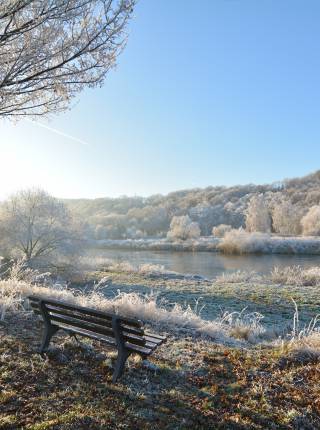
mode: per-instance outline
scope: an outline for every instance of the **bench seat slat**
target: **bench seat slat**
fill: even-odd
[[[120,324],[120,325],[123,329],[128,330],[130,329],[132,333],[139,335],[140,333],[140,335],[144,335],[145,331],[141,328],[133,327],[123,323]]]
[[[102,336],[86,330],[78,328],[65,325],[60,325],[62,326],[60,327],[69,332],[71,332],[75,334],[79,334],[85,337],[86,337],[99,341],[101,341],[113,346],[116,346],[115,340],[112,338],[107,337],[109,336]],[[134,344],[129,341],[124,343],[126,344],[125,345],[128,350],[139,353],[139,354],[150,355],[154,348],[151,348],[147,346],[146,347]]]
[[[157,339],[152,336],[148,335],[146,335],[143,337],[147,340],[146,341],[156,344],[157,346],[162,344],[163,342],[163,340]]]
[[[163,341],[164,342],[168,339],[164,336],[161,336],[157,334],[151,333],[147,331],[144,331],[144,334],[148,336],[150,336]]]

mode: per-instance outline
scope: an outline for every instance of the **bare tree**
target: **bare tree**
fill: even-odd
[[[118,55],[124,47],[126,40],[125,28],[134,6],[135,0],[2,0],[0,4],[0,116],[37,116],[61,111],[66,109],[71,98],[85,87],[93,87],[102,83],[108,71],[114,66]]]
[[[170,225],[170,229],[166,236],[170,239],[179,239],[183,240],[192,239],[196,239],[200,237],[200,228],[197,222],[193,222],[188,215],[184,216],[174,216],[171,221]]]
[[[264,196],[261,194],[257,194],[252,196],[249,202],[246,212],[246,230],[250,232],[271,232],[271,218],[268,207],[267,207]]]
[[[1,205],[0,216],[1,246],[8,256],[15,256],[22,257],[29,261],[36,258],[46,258],[56,252],[63,254],[69,251],[73,250],[74,236],[74,229],[71,217],[63,203],[41,190],[28,190],[21,191],[11,197]]]
[[[303,208],[292,204],[291,201],[283,199],[282,196],[282,200],[275,203],[272,212],[272,222],[273,230],[277,233],[284,235],[297,235],[301,234],[301,219],[303,215]]]

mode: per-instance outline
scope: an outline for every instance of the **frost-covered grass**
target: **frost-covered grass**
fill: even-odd
[[[50,282],[35,271],[33,280],[31,270],[26,270],[26,280],[23,280],[23,273],[14,266],[10,278],[0,281],[0,315],[3,320],[7,311],[21,312],[27,309],[26,297],[31,294],[48,296],[61,300],[143,319],[148,324],[179,337],[184,335],[199,336],[223,343],[236,343],[240,340],[253,344],[262,341],[269,341],[280,335],[285,338],[291,329],[294,310],[291,298],[295,299],[302,308],[301,323],[306,324],[314,315],[317,310],[318,285],[320,285],[320,273],[316,268],[306,269],[295,267],[284,269],[275,269],[268,275],[259,275],[253,272],[237,272],[233,274],[220,276],[213,283],[207,280],[195,279],[191,277],[166,277],[166,272],[161,273],[162,268],[150,266],[134,268],[123,265],[110,265],[108,272],[101,272],[100,281],[86,288],[68,288],[66,284]],[[156,277],[150,277],[150,273],[157,273]]]
[[[215,282],[219,284],[248,283],[253,283],[267,285],[267,284],[305,286],[320,286],[320,269],[318,266],[308,267],[304,267],[297,265],[293,266],[283,267],[274,267],[268,274],[262,275],[254,271],[238,271],[231,273],[224,273],[216,277]]]
[[[93,240],[89,241],[89,245],[95,248],[108,248],[132,250],[146,250],[179,251],[217,251],[217,246],[220,239],[210,236],[206,237],[201,237],[196,239],[180,240],[175,240],[164,238],[165,239],[154,238],[132,239],[125,239],[113,240],[109,239],[97,240]]]
[[[244,230],[241,229],[228,231],[217,246],[218,250],[227,254],[251,254],[255,253],[268,254],[320,254],[320,238],[316,237],[284,237],[263,233],[249,233]]]
[[[309,323],[300,322],[297,307],[293,315],[293,324],[289,327],[267,327],[263,322],[264,316],[259,312],[255,311],[249,312],[245,309],[238,311],[225,311],[212,320],[206,320],[201,317],[202,306],[197,302],[195,307],[173,304],[169,309],[158,300],[155,294],[143,295],[135,292],[127,293],[119,291],[112,299],[104,296],[99,284],[88,293],[72,290],[61,284],[42,285],[32,284],[22,280],[9,279],[0,281],[0,312],[1,320],[5,320],[7,313],[23,314],[29,310],[28,303],[26,297],[33,294],[83,306],[91,307],[109,312],[113,312],[142,319],[148,325],[160,332],[166,332],[177,338],[188,336],[206,339],[220,344],[237,346],[252,345],[262,342],[275,342],[279,344],[279,332],[283,341],[286,345],[286,350],[295,355],[304,353],[313,357],[320,356],[320,346],[319,317],[315,316]]]
[[[26,282],[21,280],[0,280],[0,315],[3,320],[8,311],[23,312],[28,309],[27,295],[38,295],[72,303],[82,306],[88,306],[108,312],[115,312],[123,315],[135,317],[143,320],[152,326],[156,326],[158,330],[165,330],[176,336],[187,333],[192,336],[200,336],[222,343],[237,343],[235,339],[241,337],[247,340],[254,341],[255,337],[260,337],[264,330],[255,314],[250,316],[245,313],[224,315],[220,318],[210,321],[202,319],[199,311],[188,306],[184,307],[178,304],[173,304],[170,309],[163,306],[157,300],[155,295],[143,295],[136,293],[124,293],[119,291],[113,298],[106,298],[98,287],[92,289],[90,293],[84,293],[68,289],[64,286],[57,284],[43,286]],[[239,333],[245,328],[245,335],[240,337]],[[237,336],[233,335],[239,326]]]
[[[173,251],[189,251],[198,252],[203,251],[220,252],[228,254],[248,254],[252,253],[271,254],[320,254],[320,238],[313,236],[308,237],[302,236],[279,236],[271,234],[261,233],[251,233],[241,229],[234,229],[225,233],[224,237],[219,237],[209,236],[191,240],[169,241],[166,239],[155,239],[151,238],[137,239],[109,240],[93,240],[89,242],[90,247],[111,249],[138,250]]]
[[[277,283],[289,285],[308,286],[320,286],[320,268],[316,266],[307,268],[304,268],[300,266],[290,266],[286,268],[281,268],[275,267],[271,273],[270,278],[272,282]]]
[[[118,294],[118,290],[124,293],[136,293],[143,296],[156,295],[158,303],[169,311],[175,303],[179,304],[185,309],[188,305],[191,309],[195,309],[196,302],[201,310],[201,317],[206,320],[219,320],[224,313],[240,312],[245,308],[248,314],[258,313],[264,316],[260,324],[269,332],[284,334],[291,325],[294,311],[291,298],[295,299],[301,309],[301,320],[306,324],[320,309],[319,297],[320,277],[320,270],[316,267],[305,268],[300,266],[293,266],[285,268],[275,268],[268,273],[263,275],[253,271],[239,271],[231,273],[225,273],[211,280],[197,276],[181,274],[168,271],[161,266],[148,265],[143,267],[131,265],[125,262],[110,262],[109,266],[103,266],[100,271],[94,273],[97,279],[101,279],[104,286],[103,294],[111,299]]]

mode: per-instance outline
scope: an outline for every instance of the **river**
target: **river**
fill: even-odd
[[[305,267],[320,265],[320,255],[285,255],[281,254],[263,255],[235,255],[231,256],[213,252],[183,252],[161,251],[150,251],[107,249],[95,249],[90,251],[91,256],[103,257],[118,261],[128,261],[136,266],[142,264],[149,263],[163,266],[167,269],[181,273],[196,274],[212,279],[223,273],[230,273],[238,271],[254,271],[260,274],[267,274],[274,266],[283,267],[297,265]]]

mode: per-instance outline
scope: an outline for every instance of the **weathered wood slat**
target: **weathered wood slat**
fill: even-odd
[[[95,340],[104,342],[109,344],[110,345],[116,346],[116,344],[114,338],[109,338],[106,336],[102,336],[98,334],[81,329],[69,327],[66,325],[62,328],[75,334],[78,334]],[[150,355],[154,349],[152,348],[140,346],[132,343],[128,341],[128,342],[125,343],[126,348],[133,352],[136,352],[140,354],[140,353],[144,355]]]
[[[163,340],[157,339],[152,336],[146,335],[144,335],[144,337],[146,340],[146,341],[156,344],[157,346],[162,344],[163,342]]]
[[[76,327],[88,331],[106,336],[115,337],[114,331],[111,328],[103,327],[85,322],[80,321],[74,318],[66,317],[62,317],[56,314],[50,313],[50,319],[54,325],[58,324],[63,324]],[[144,338],[122,332],[124,339],[129,341],[132,343],[143,346],[147,342]]]
[[[51,315],[59,316],[63,319],[64,318],[71,318],[80,322],[83,322],[84,324],[88,323],[95,324],[95,326],[103,328],[109,328],[112,332],[112,326],[111,322],[107,321],[102,321],[102,323],[100,323],[101,319],[97,324],[96,320],[89,316],[87,319],[84,315],[84,317],[78,317],[78,315],[74,313],[64,311],[56,310],[51,308],[47,310],[50,316]],[[42,315],[40,309],[39,311],[39,307],[33,307],[34,312],[38,315]]]
[[[85,337],[95,340],[99,341],[103,341],[103,342],[116,347],[116,345],[115,338],[106,336],[75,327],[70,326],[61,323],[59,326],[62,329],[68,332],[69,333],[78,334]]]
[[[138,335],[143,335],[145,333],[144,329],[135,327],[133,327],[129,325],[122,323],[120,324],[122,328],[126,330],[130,329],[132,333],[134,333]]]
[[[102,327],[107,327],[112,328],[112,324],[111,320],[104,320],[101,318],[95,317],[88,315],[82,314],[75,312],[70,311],[72,310],[65,310],[51,305],[47,305],[47,309],[50,315],[52,313],[58,315],[74,318],[80,321],[91,323],[98,325]]]
[[[70,305],[63,302],[58,301],[45,298],[44,300],[48,305],[53,304],[51,305],[56,305],[61,308],[72,310],[77,310],[78,312],[93,316],[99,317],[103,319],[111,320],[115,314],[113,314],[106,312],[99,311],[94,309],[80,306],[76,305]],[[133,325],[135,327],[142,328],[142,321],[136,319],[125,317],[121,315],[117,315],[117,318],[122,322],[129,325]],[[34,296],[29,296],[28,299],[33,302],[39,302],[42,298]]]
[[[165,336],[161,336],[157,334],[151,333],[147,331],[144,331],[144,334],[148,336],[150,336],[163,341],[164,342],[166,342],[167,338]]]

